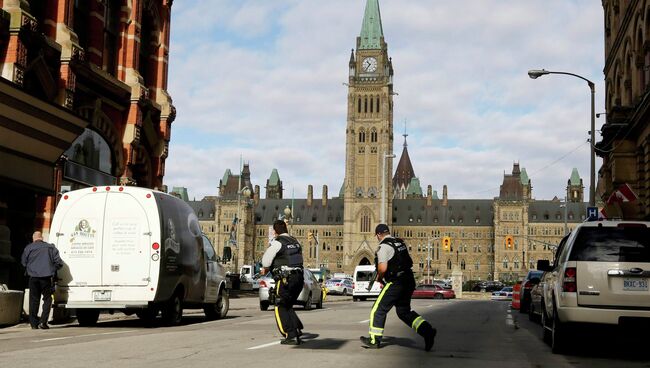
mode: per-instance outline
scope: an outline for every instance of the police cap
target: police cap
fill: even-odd
[[[385,224],[378,224],[375,229],[375,233],[376,235],[380,234],[389,233],[389,227]]]

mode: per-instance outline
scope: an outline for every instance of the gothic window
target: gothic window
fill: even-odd
[[[462,270],[465,270],[466,268],[466,263],[464,259],[462,260],[461,261],[461,265],[460,265]]]
[[[370,153],[372,154],[376,154],[377,152],[377,148],[376,146],[372,146],[371,149]]]
[[[366,95],[365,99],[364,108],[364,113],[368,113],[368,98]]]
[[[447,262],[447,269],[450,270],[452,269],[452,263],[450,259],[448,259]]]
[[[369,233],[370,231],[370,214],[368,210],[364,210],[362,214],[361,219],[361,232],[364,233]]]
[[[104,138],[98,133],[89,129],[85,129],[85,131],[74,141],[72,145],[65,153],[69,160],[86,167],[108,174],[113,174],[113,157],[111,148]]]
[[[517,269],[519,268],[519,262],[518,258],[515,258],[513,264],[514,262],[514,268]]]
[[[361,129],[359,133],[359,142],[363,142],[362,143],[366,141],[366,135],[365,130]]]
[[[371,113],[374,112],[374,100],[371,96],[370,101],[370,111]]]
[[[376,102],[376,112],[379,113],[380,111],[380,99],[381,98],[377,97]]]
[[[371,131],[371,142],[377,142],[377,132],[375,128],[374,127]]]
[[[358,99],[358,113],[361,113],[362,100],[360,96]]]
[[[365,148],[366,147],[362,146],[358,148],[358,153],[361,154],[365,153]]]
[[[506,269],[508,268],[508,261],[507,257],[504,257],[503,260],[503,268]]]

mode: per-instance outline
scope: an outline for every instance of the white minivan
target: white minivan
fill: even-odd
[[[50,232],[50,241],[56,246],[65,265],[58,273],[59,280],[55,296],[56,305],[75,309],[80,325],[92,325],[96,323],[101,310],[122,311],[128,314],[135,313],[144,320],[151,321],[161,312],[166,323],[172,325],[180,324],[183,308],[203,308],[208,318],[224,318],[228,310],[228,293],[224,269],[210,241],[202,234],[197,217],[190,206],[179,198],[146,188],[114,186],[81,189],[65,193],[55,211]]]
[[[353,279],[353,301],[364,300],[369,297],[378,297],[381,291],[382,287],[379,282],[375,282],[369,291],[368,288],[375,275],[375,265],[360,265],[355,268]]]

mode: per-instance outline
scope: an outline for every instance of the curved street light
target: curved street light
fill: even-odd
[[[591,81],[579,75],[573,73],[557,71],[550,71],[543,69],[539,70],[528,70],[528,76],[532,79],[536,79],[543,75],[554,74],[569,75],[586,81],[591,91],[591,118],[590,141],[590,150],[591,154],[590,165],[590,181],[589,202],[589,206],[594,207],[595,205],[595,84]]]

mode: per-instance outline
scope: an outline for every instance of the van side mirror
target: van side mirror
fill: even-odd
[[[544,272],[551,271],[552,269],[552,267],[550,265],[550,261],[546,260],[538,260],[537,263],[537,270],[544,271]]]
[[[224,246],[223,253],[222,263],[226,263],[230,261],[232,257],[232,252],[231,247],[227,246]]]

